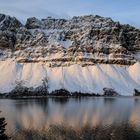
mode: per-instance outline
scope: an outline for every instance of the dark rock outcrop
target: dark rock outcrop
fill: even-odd
[[[42,22],[38,19],[34,17],[30,18],[28,18],[25,26],[27,29],[36,29],[44,27],[43,26]]]
[[[8,49],[6,48],[10,49],[9,48],[13,50],[14,48],[15,43],[16,39],[15,34],[12,32],[7,30],[5,31],[1,31],[0,29],[0,49]]]
[[[8,30],[15,31],[19,28],[23,26],[20,21],[18,21],[15,17],[11,17],[3,14],[0,14],[0,30],[5,31],[3,30]]]

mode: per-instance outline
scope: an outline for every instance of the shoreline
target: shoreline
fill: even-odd
[[[64,95],[66,96],[62,95],[53,95],[39,96],[6,96],[0,95],[0,100],[3,99],[40,99],[55,98],[92,98],[90,97],[99,98],[140,98],[140,96],[126,96],[122,95],[118,96],[112,96],[98,95],[83,95],[79,96],[75,95],[68,96]]]
[[[135,89],[133,94],[129,96],[130,95],[124,96],[126,95],[122,95],[117,92],[113,89],[109,88],[104,88],[102,93],[89,93],[75,92],[71,92],[65,89],[61,89],[50,92],[46,89],[42,88],[42,90],[40,87],[40,90],[30,90],[26,88],[25,89],[23,88],[18,88],[8,93],[0,93],[0,98],[4,98],[6,99],[11,98],[9,99],[14,98],[40,98],[57,97],[68,97],[66,98],[73,97],[79,98],[82,97],[140,97],[140,93],[139,91]]]

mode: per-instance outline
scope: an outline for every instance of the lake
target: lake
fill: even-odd
[[[17,140],[40,140],[44,139],[51,140],[140,140],[140,97],[84,97],[78,98],[56,97],[48,97],[50,98],[22,99],[0,99],[0,112],[1,110],[0,116],[5,118],[7,124],[5,133],[11,138]]]

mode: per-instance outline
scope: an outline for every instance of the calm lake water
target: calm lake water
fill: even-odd
[[[109,98],[97,97],[72,98],[71,98],[58,97],[56,98],[52,98],[42,99],[44,98],[36,99],[0,99],[0,112],[1,110],[0,117],[4,117],[7,123],[6,130],[6,134],[10,137],[14,139],[21,140],[40,140],[44,139],[53,140],[140,140],[140,98],[130,97]]]

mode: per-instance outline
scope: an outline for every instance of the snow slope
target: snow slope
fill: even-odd
[[[25,63],[21,64],[12,59],[9,59],[5,61],[0,61],[0,93],[7,93],[14,89],[16,87],[17,83],[21,83],[25,86],[27,87],[31,87],[35,88],[41,86],[43,83],[43,79],[47,78],[48,80],[48,88],[49,92],[59,89],[65,89],[71,92],[80,91],[78,92],[87,93],[96,93],[103,94],[103,88],[112,88],[116,91],[122,95],[128,96],[129,95],[133,95],[134,91],[135,88],[139,90],[140,90],[140,76],[139,72],[140,66],[140,62],[135,63],[134,65],[128,66],[123,66],[111,64],[99,64],[91,66],[82,67],[79,65],[75,64],[68,67],[56,67],[52,68],[48,67],[45,63]]]

